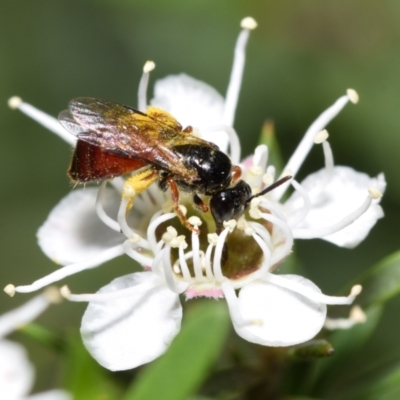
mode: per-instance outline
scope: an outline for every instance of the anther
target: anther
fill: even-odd
[[[188,221],[192,226],[198,227],[202,225],[202,222],[200,218],[196,216],[193,216],[189,218]]]
[[[15,295],[16,291],[15,286],[11,284],[9,284],[4,288],[4,292],[10,296],[11,297],[13,297]]]
[[[170,242],[170,246],[173,248],[178,248],[183,247],[181,248],[185,249],[189,246],[188,245],[186,242],[185,237],[184,235],[181,235],[177,237],[172,239]]]
[[[135,189],[130,185],[129,184],[125,184],[123,188],[123,197],[126,198],[131,198],[135,197],[136,193]]]
[[[250,167],[249,171],[251,175],[256,176],[261,176],[262,172],[263,172],[262,167],[257,165],[258,166],[254,166]]]
[[[71,294],[71,292],[68,286],[66,285],[62,287],[61,286],[60,293],[64,298],[68,299]]]
[[[384,195],[375,187],[371,186],[368,188],[368,192],[371,198],[374,200],[381,198]]]
[[[187,208],[183,205],[179,205],[179,207],[183,215],[186,216],[187,212]]]
[[[361,308],[360,306],[356,305],[352,307],[350,311],[350,319],[356,323],[362,323],[366,322],[367,318],[364,312]]]
[[[143,71],[144,73],[148,73],[155,69],[155,63],[152,61],[146,61],[145,65],[144,63]]]
[[[133,243],[139,243],[142,239],[142,238],[139,234],[135,233],[133,233],[129,239],[130,242]]]
[[[60,289],[55,286],[50,286],[46,288],[43,293],[46,298],[49,302],[50,303],[54,304],[58,304],[62,302],[63,297],[61,294]]]
[[[208,234],[207,236],[208,240],[208,243],[211,245],[216,246],[218,241],[218,235],[215,233],[211,233],[213,234]]]
[[[359,101],[359,96],[357,92],[353,89],[347,89],[346,94],[349,99],[353,104],[357,104]]]
[[[250,17],[245,17],[245,18],[241,20],[241,24],[240,24],[243,29],[254,30],[258,25],[254,18]]]
[[[224,228],[227,228],[231,234],[235,228],[237,224],[237,221],[232,219],[228,221],[224,221],[223,224]]]
[[[360,294],[362,290],[362,286],[359,284],[355,285],[351,288],[350,296],[354,296],[354,297],[359,295]]]
[[[329,136],[328,131],[325,129],[317,133],[314,139],[314,143],[316,144],[320,144],[327,140]]]
[[[264,174],[262,178],[262,182],[267,186],[271,185],[274,181],[274,177],[270,172],[269,174],[268,172]]]
[[[22,99],[21,98],[17,96],[12,96],[8,101],[8,106],[12,109],[14,110],[19,108],[22,103]]]
[[[247,226],[244,231],[247,236],[252,236],[255,232],[255,231],[252,227],[248,226]]]

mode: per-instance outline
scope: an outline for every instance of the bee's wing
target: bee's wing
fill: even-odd
[[[173,151],[173,145],[176,141],[180,142],[184,134],[178,130],[162,123],[137,110],[121,104],[103,100],[83,97],[72,100],[69,104],[68,110],[62,112],[59,116],[60,123],[70,132],[77,135],[79,139],[124,157],[131,157],[143,159],[175,174],[191,180],[193,179],[193,171],[188,172],[184,165],[180,155]]]

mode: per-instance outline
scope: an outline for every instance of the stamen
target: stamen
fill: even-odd
[[[218,241],[215,250],[214,255],[213,266],[213,270],[215,278],[217,282],[221,282],[227,279],[222,275],[221,263],[222,253],[224,246],[226,237],[230,231],[230,230],[227,226],[221,233],[218,238]]]
[[[173,270],[171,263],[171,246],[167,243],[163,250],[162,254],[163,254],[162,260],[165,279],[168,286],[171,291],[178,294],[181,293],[175,281]]]
[[[308,214],[311,208],[311,201],[306,191],[296,180],[292,179],[291,184],[293,185],[294,189],[298,191],[302,197],[304,202],[304,205],[301,210],[300,213],[295,214],[293,218],[288,221],[291,228],[293,228],[303,221],[304,221]]]
[[[369,195],[364,201],[362,205],[357,209],[351,213],[335,224],[328,227],[323,227],[311,229],[307,229],[301,228],[293,230],[293,237],[297,239],[305,239],[322,238],[329,235],[333,234],[345,228],[350,225],[363,215],[367,211],[370,206],[372,202],[372,197]]]
[[[326,318],[324,325],[325,328],[330,330],[343,329],[349,329],[355,325],[366,322],[367,318],[360,306],[356,305],[351,308],[349,318],[340,318],[336,319]]]
[[[191,238],[192,243],[193,259],[193,266],[196,280],[201,280],[203,279],[203,275],[200,262],[200,256],[199,252],[200,250],[200,246],[199,235],[193,232],[192,231]]]
[[[142,76],[140,80],[138,91],[138,107],[139,111],[145,112],[147,108],[147,91],[150,72],[155,69],[155,63],[152,61],[147,61],[144,66],[143,68],[143,72]]]
[[[221,131],[225,132],[228,136],[228,140],[230,152],[230,157],[233,165],[239,164],[241,155],[241,147],[239,138],[235,130],[232,126],[226,125],[216,125],[202,129],[202,132],[215,132]]]
[[[346,93],[349,99],[353,104],[357,104],[359,101],[359,96],[357,92],[353,89],[347,89],[347,91]]]
[[[242,21],[241,25],[243,29],[240,33],[235,46],[233,64],[230,79],[226,96],[223,117],[224,123],[232,127],[234,123],[234,118],[241,86],[242,79],[245,62],[245,52],[250,30],[255,29],[257,25],[254,19],[248,17],[243,20]]]
[[[293,240],[292,231],[286,222],[282,219],[272,214],[261,213],[261,217],[265,220],[270,222],[273,224],[274,228],[277,227],[281,229],[284,239],[285,239],[282,247],[272,254],[270,265],[274,265],[278,263],[291,253],[291,250],[293,246]]]
[[[131,199],[130,197],[123,197],[118,211],[118,215],[117,216],[120,229],[124,235],[128,238],[132,237],[135,232],[130,228],[127,222],[126,216],[128,211],[127,208],[128,204]]]
[[[152,253],[157,254],[155,250],[157,247],[157,241],[155,232],[159,225],[171,219],[176,217],[176,213],[167,213],[159,216],[152,221],[151,222],[148,227],[147,232],[147,237],[150,244],[151,249],[154,249]]]
[[[117,221],[116,221],[108,216],[105,211],[103,205],[104,196],[105,190],[107,183],[107,181],[105,181],[100,185],[96,199],[96,212],[98,216],[103,223],[115,231],[120,232],[120,227]]]
[[[369,194],[372,199],[375,200],[376,200],[382,197],[383,195],[381,191],[377,188],[372,186],[371,185],[368,189]]]
[[[253,166],[257,166],[261,168],[262,171],[265,171],[267,165],[268,157],[268,147],[265,145],[260,145],[256,147],[253,158]]]
[[[205,258],[206,276],[209,281],[213,281],[214,279],[214,275],[212,271],[211,263],[211,259],[212,251],[215,245],[210,243],[206,251]]]
[[[131,297],[136,294],[139,286],[142,288],[148,286],[149,291],[159,289],[151,284],[144,282],[139,285],[135,285],[130,287],[118,290],[112,292],[89,294],[71,294],[70,289],[66,286],[62,287],[61,290],[63,297],[70,301],[75,302],[107,302],[120,299],[122,298]]]
[[[326,178],[328,182],[329,181],[331,176],[332,176],[334,168],[334,161],[333,154],[332,150],[328,141],[324,141],[322,144],[323,148],[325,163]]]
[[[317,133],[314,139],[314,143],[316,144],[320,144],[324,142],[324,141],[328,139],[329,135],[327,130],[325,129]]]
[[[238,299],[235,292],[234,288],[230,281],[224,281],[221,285],[225,298],[227,302],[232,321],[234,321],[234,325],[240,327],[251,325],[262,325],[262,320],[245,320],[240,312],[240,308]]]
[[[179,262],[183,278],[185,279],[183,280],[190,281],[191,279],[191,277],[189,269],[186,261],[186,257],[184,253],[184,249],[183,246],[180,246],[179,249]]]
[[[0,339],[22,326],[36,319],[51,303],[55,303],[60,301],[59,289],[55,288],[47,288],[49,290],[33,298],[23,305],[0,316]]]
[[[267,273],[261,279],[265,281],[287,289],[300,294],[307,298],[316,303],[320,303],[330,305],[338,305],[351,304],[359,293],[359,284],[352,288],[350,295],[346,297],[342,296],[341,297],[335,296],[328,296],[316,291],[297,282],[288,279],[283,276],[276,275],[271,273]]]
[[[19,293],[29,293],[40,289],[46,286],[72,275],[85,270],[95,268],[106,262],[111,260],[123,254],[124,254],[124,246],[121,244],[103,251],[83,261],[65,266],[38,280],[29,285],[19,286],[15,287],[15,291]]]
[[[18,109],[25,114],[37,122],[57,135],[62,139],[71,145],[75,145],[77,140],[75,136],[64,129],[57,119],[49,115],[29,104],[22,101],[22,99],[16,96],[9,99],[8,104],[12,109]]]
[[[347,95],[341,97],[330,107],[326,110],[311,124],[286,166],[285,168],[291,169],[293,177],[297,173],[312,147],[314,143],[314,139],[317,133],[324,129],[327,124],[332,120],[333,120],[349,101],[349,96]],[[288,183],[281,186],[275,190],[275,195],[279,200],[287,189],[289,185]]]
[[[131,245],[130,240],[126,240],[123,245],[125,254],[127,255],[144,267],[147,266],[151,266],[153,261],[154,260],[150,257],[145,256],[134,250]]]

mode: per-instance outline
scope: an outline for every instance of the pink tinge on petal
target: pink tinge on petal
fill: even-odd
[[[249,168],[253,165],[253,155],[251,155],[247,157],[240,163],[242,164],[244,168],[248,169]]]
[[[223,292],[221,288],[214,288],[200,289],[191,287],[185,291],[185,295],[187,300],[189,300],[198,297],[204,297],[208,298],[219,299],[224,297]]]

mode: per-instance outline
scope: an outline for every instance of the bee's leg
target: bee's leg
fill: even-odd
[[[196,206],[203,212],[205,213],[208,212],[209,208],[197,194],[194,194],[193,197],[193,201]]]
[[[165,179],[171,190],[171,196],[173,204],[174,209],[180,220],[183,225],[188,229],[196,233],[197,234],[201,233],[200,232],[198,228],[191,225],[188,221],[186,217],[183,213],[179,205],[179,191],[175,181],[172,176]]]
[[[231,184],[234,185],[240,178],[242,174],[242,172],[241,167],[237,166],[233,166],[231,172],[232,170],[232,179]]]
[[[158,173],[156,169],[152,167],[149,167],[137,173],[125,181],[122,194],[122,198],[129,198],[129,202],[127,207],[128,211],[133,205],[133,201],[135,196],[139,194],[145,190],[153,183],[158,179]]]

